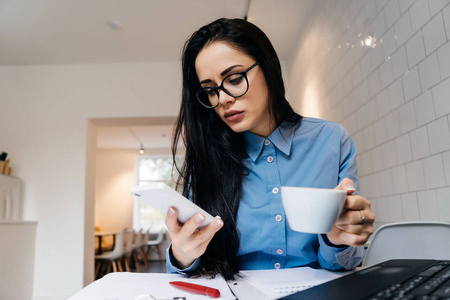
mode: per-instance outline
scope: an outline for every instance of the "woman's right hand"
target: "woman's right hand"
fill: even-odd
[[[199,226],[205,221],[205,217],[200,213],[196,214],[184,224],[180,224],[177,219],[178,215],[176,208],[171,207],[168,211],[167,216],[165,221],[172,244],[172,253],[176,261],[178,267],[182,269],[189,267],[197,258],[204,254],[209,243],[217,231],[219,231],[223,226],[223,221],[218,217],[210,224],[200,229]]]

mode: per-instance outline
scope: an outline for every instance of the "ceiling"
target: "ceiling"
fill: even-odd
[[[0,66],[109,63],[161,61],[179,61],[184,42],[191,33],[203,25],[221,17],[242,18],[247,14],[249,20],[261,28],[269,36],[281,60],[288,60],[305,25],[318,5],[314,0],[159,0],[74,0],[70,1],[52,0],[0,0]],[[142,142],[145,146],[156,145],[157,147],[170,146],[171,125],[159,126],[123,126],[99,128],[99,148],[135,148]]]

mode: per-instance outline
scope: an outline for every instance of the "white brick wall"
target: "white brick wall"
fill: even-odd
[[[321,115],[315,116],[342,123],[353,136],[358,152],[357,157],[361,186],[361,194],[370,199],[377,217],[376,227],[389,222],[421,220],[450,221],[450,0],[329,0],[330,4],[327,9],[322,8],[306,30],[305,35],[319,33],[323,42],[314,59],[302,55],[302,49],[310,45],[306,39],[300,40],[290,65],[288,90],[296,95],[304,95],[304,89],[313,70],[317,70],[315,78],[323,80],[315,85],[320,88],[320,99],[294,99],[293,104],[297,109],[305,101],[316,101]],[[376,47],[362,46],[362,41],[369,35],[376,38]],[[308,112],[298,111],[308,117]]]

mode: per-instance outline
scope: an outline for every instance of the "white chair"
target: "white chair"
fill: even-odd
[[[145,231],[144,231],[141,242],[140,252],[142,259],[143,262],[146,269],[148,268],[148,262],[146,254],[147,254],[148,248],[147,242],[148,242],[150,235],[150,228],[149,228]]]
[[[160,261],[163,261],[163,257],[161,251],[160,246],[163,241],[163,240],[166,230],[165,228],[161,228],[156,238],[157,239],[147,241],[147,245],[148,245],[146,257],[148,258],[151,252],[151,249],[153,246],[156,247]]]
[[[143,229],[138,230],[140,231],[135,232],[133,246],[132,245],[133,251],[133,255],[132,255],[134,260],[135,266],[137,272],[141,272],[140,265],[140,261],[139,256],[141,253],[141,249],[143,241],[143,235],[144,237]]]
[[[421,222],[404,222],[388,224],[381,226],[375,233],[363,259],[362,266],[369,266],[391,259],[435,259],[450,260],[450,223],[438,222]]]
[[[124,256],[123,257],[126,271],[129,272],[131,272],[130,262],[132,258],[133,253],[133,249],[134,231],[126,231],[125,236]]]
[[[109,273],[112,265],[113,272],[117,272],[118,270],[122,272],[123,270],[121,265],[120,260],[124,254],[124,238],[126,229],[122,229],[124,230],[120,231],[116,238],[114,249],[111,251],[107,251],[95,256],[95,259],[100,262],[105,261],[110,262],[107,267],[106,273]],[[98,263],[96,270],[96,277],[98,276],[100,269],[101,263]]]

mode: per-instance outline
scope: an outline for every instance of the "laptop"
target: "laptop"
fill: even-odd
[[[450,300],[450,260],[428,260],[420,259],[416,260],[406,259],[394,259],[378,264],[311,288],[284,297],[279,299],[335,300],[390,299],[429,299],[437,300],[446,299]]]

